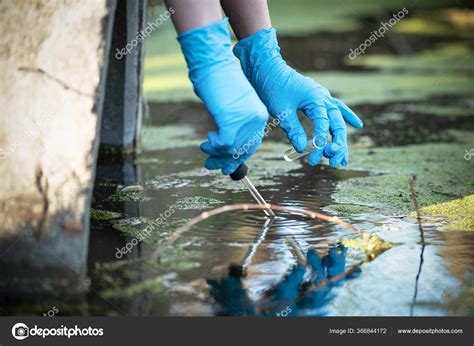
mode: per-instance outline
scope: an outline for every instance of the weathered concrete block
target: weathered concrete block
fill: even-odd
[[[116,0],[74,1],[26,1],[4,0],[0,2],[0,100],[3,109],[0,119],[0,176],[2,180],[0,195],[0,289],[48,290],[53,285],[72,287],[83,280],[89,233],[89,207],[98,146],[98,138],[104,95],[104,85]]]

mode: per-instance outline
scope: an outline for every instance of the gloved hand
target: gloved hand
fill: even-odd
[[[231,50],[231,41],[228,29],[228,19],[226,18],[216,23],[180,34],[178,38],[189,69],[189,77],[193,84],[195,93],[203,102],[216,124],[217,132],[208,132],[208,141],[201,144],[201,150],[210,156],[204,164],[207,169],[222,169],[223,174],[227,175],[233,173],[241,163],[245,162],[255,151],[261,142],[263,135],[263,130],[268,118],[268,111],[243,73]]]
[[[261,30],[251,36],[241,40],[233,49],[234,53],[240,60],[243,71],[268,109],[271,115],[279,119],[281,128],[286,132],[289,140],[297,152],[304,152],[306,148],[307,137],[297,115],[297,110],[302,110],[313,123],[313,136],[317,139],[318,149],[313,150],[309,156],[309,165],[315,165],[322,159],[324,147],[330,131],[334,143],[339,145],[339,151],[330,160],[330,166],[335,167],[348,164],[348,156],[347,137],[345,121],[357,128],[361,128],[363,124],[353,111],[341,101],[331,96],[328,90],[311,79],[303,76],[288,66],[281,56],[274,28]]]

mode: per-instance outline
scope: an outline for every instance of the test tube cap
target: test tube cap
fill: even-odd
[[[241,180],[243,178],[247,175],[248,170],[248,166],[244,163],[242,163],[234,172],[230,174],[230,178],[235,181]]]
[[[338,151],[340,147],[338,144],[334,143],[329,143],[331,144],[327,144],[324,149],[324,156],[328,158],[330,158],[334,156]]]

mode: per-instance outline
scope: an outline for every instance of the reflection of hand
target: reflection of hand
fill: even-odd
[[[272,291],[275,301],[281,301],[286,302],[291,301],[297,298],[299,289],[302,283],[305,272],[305,267],[301,265],[295,265],[288,274],[284,277],[282,281],[277,284]]]
[[[269,290],[266,294],[269,299],[269,305],[271,306],[270,313],[271,316],[283,316],[283,317],[295,315],[298,313],[294,302],[297,300],[303,281],[306,269],[303,265],[297,264],[291,268],[290,272],[286,275],[283,278],[278,284]]]
[[[321,258],[317,253],[314,248],[310,248],[307,253],[307,262],[312,270],[312,280],[311,278],[312,283],[317,285],[326,279],[326,275],[325,270],[322,263]]]
[[[224,310],[223,312],[225,315],[238,316],[253,316],[257,314],[254,307],[247,295],[247,293],[242,284],[241,277],[242,279],[242,268],[233,266],[229,268],[229,276],[222,278],[220,281],[208,279],[207,282],[209,286],[209,290],[211,294]]]
[[[227,26],[229,22],[225,19],[214,24],[200,28],[181,34],[178,38],[189,68],[189,76],[193,84],[195,92],[202,100],[215,122],[218,131],[208,133],[208,141],[201,144],[201,150],[211,156],[206,160],[205,167],[209,169],[222,169],[223,174],[231,174],[256,151],[262,140],[264,127],[268,119],[268,112],[253,88],[243,74],[231,50],[231,41]]]
[[[331,278],[344,273],[345,265],[346,258],[347,248],[342,245],[338,245],[340,246],[330,248],[328,255],[324,256],[322,260],[323,265],[326,267],[327,273],[327,278]]]
[[[281,128],[285,131],[289,140],[297,152],[305,152],[307,143],[307,137],[295,111],[300,108],[313,123],[313,137],[318,139],[318,148],[311,152],[309,158],[309,165],[316,165],[322,158],[325,144],[330,132],[333,138],[333,142],[339,145],[339,151],[330,158],[330,165],[334,167],[341,165],[346,166],[348,162],[347,134],[345,121],[356,128],[360,128],[364,125],[354,112],[341,101],[331,96],[328,90],[311,79],[303,76],[288,66],[281,56],[274,28],[259,31],[253,35],[242,40],[234,47],[234,53],[240,59],[242,68],[247,77],[268,109],[271,115],[279,119]],[[283,113],[286,117],[280,117]]]

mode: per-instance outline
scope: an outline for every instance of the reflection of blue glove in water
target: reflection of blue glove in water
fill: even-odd
[[[295,315],[297,311],[295,304],[299,294],[299,290],[304,280],[304,275],[306,270],[303,265],[298,264],[293,266],[290,272],[274,287],[267,292],[267,298],[269,298],[270,312],[269,310],[270,316],[283,316],[283,317]]]
[[[313,285],[318,285],[325,281],[326,279],[326,273],[322,263],[321,258],[317,253],[314,248],[312,248],[308,250],[307,257],[307,262],[310,267],[312,270],[311,280]]]
[[[209,291],[214,298],[221,306],[223,310],[222,315],[239,316],[252,316],[256,315],[255,309],[247,295],[247,293],[242,284],[242,269],[238,267],[229,267],[229,276],[223,278],[219,281],[215,280],[207,280],[209,287]]]
[[[324,256],[322,260],[323,265],[327,268],[327,274],[328,278],[332,278],[344,273],[345,265],[346,258],[347,248],[341,245],[340,244],[337,248],[333,247],[329,249],[328,255]]]
[[[303,281],[305,271],[305,267],[301,265],[295,265],[291,270],[284,278],[284,279],[275,286],[272,292],[276,301],[290,301],[296,299],[298,295],[298,290]]]
[[[208,141],[201,144],[201,149],[211,156],[206,160],[205,167],[209,169],[222,169],[223,174],[230,174],[253,154],[261,142],[264,127],[268,118],[268,112],[256,93],[242,72],[231,50],[231,42],[228,30],[228,20],[224,19],[214,24],[186,32],[178,36],[189,70],[189,77],[193,84],[195,93],[201,98],[216,124],[218,132],[209,132]]]
[[[241,62],[242,69],[249,80],[268,109],[271,115],[279,119],[281,128],[286,132],[289,140],[298,152],[304,152],[306,148],[307,137],[295,111],[300,108],[313,123],[313,135],[317,140],[319,149],[313,150],[309,157],[309,165],[315,165],[322,159],[324,146],[330,132],[333,137],[333,142],[338,144],[340,148],[337,154],[330,158],[330,166],[335,167],[348,164],[348,158],[347,137],[345,121],[357,128],[361,128],[364,124],[343,102],[331,96],[328,90],[311,79],[303,76],[288,66],[282,58],[274,29],[264,29],[240,41],[234,48],[234,52]]]

